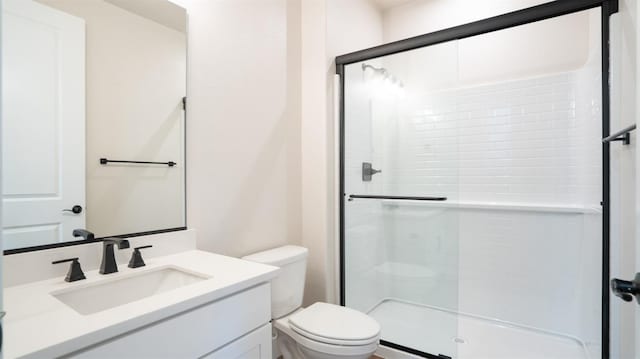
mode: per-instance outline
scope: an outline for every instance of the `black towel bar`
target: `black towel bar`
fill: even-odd
[[[624,145],[629,145],[630,143],[630,132],[636,130],[636,124],[634,124],[603,139],[602,142],[605,143],[609,143],[615,141],[622,141]]]
[[[351,201],[355,199],[377,199],[398,200],[402,200],[423,201],[446,201],[448,197],[427,197],[405,196],[398,196],[376,195],[349,195],[348,201]]]
[[[170,167],[176,166],[177,164],[176,163],[172,161],[167,162],[163,162],[141,161],[137,161],[115,160],[110,160],[106,158],[100,158],[100,164],[105,165],[109,163],[122,163],[143,164],[153,164],[166,165]]]

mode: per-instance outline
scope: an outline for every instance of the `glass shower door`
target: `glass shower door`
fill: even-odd
[[[603,246],[608,240],[603,229],[603,192],[603,126],[608,120],[603,113],[602,12],[596,8],[559,16],[357,62],[343,63],[343,209],[343,304],[370,314],[382,325],[382,345],[432,357],[471,358],[573,358],[578,359],[607,357],[603,354],[602,290]]]
[[[344,235],[345,277],[345,305],[369,314],[382,325],[382,344],[447,357],[457,357],[458,329],[458,241],[459,219],[454,203],[458,197],[457,142],[455,104],[433,90],[457,80],[457,42],[451,42],[400,54],[347,65],[345,69],[345,177]],[[410,96],[406,89],[409,85],[413,89]],[[423,83],[427,77],[433,81]],[[429,145],[423,145],[427,137]]]

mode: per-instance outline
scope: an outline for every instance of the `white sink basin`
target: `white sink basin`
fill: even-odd
[[[176,267],[164,267],[124,276],[116,277],[97,283],[58,291],[50,294],[79,313],[85,315],[91,314],[139,300],[158,294],[199,282],[211,278],[206,276],[186,271]]]

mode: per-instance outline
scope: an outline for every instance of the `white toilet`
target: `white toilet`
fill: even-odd
[[[276,343],[285,359],[328,359],[332,358],[361,359],[369,358],[377,349],[380,336],[380,325],[372,318],[361,312],[341,306],[319,302],[305,308],[301,308],[304,288],[308,250],[302,247],[288,245],[243,257],[243,259],[280,267],[282,272],[272,281],[272,316],[277,335]]]

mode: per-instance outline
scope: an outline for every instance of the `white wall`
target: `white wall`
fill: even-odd
[[[187,175],[188,227],[198,229],[198,248],[236,257],[282,245],[301,243],[300,116],[300,17],[299,2],[284,0],[175,0],[177,4],[186,7],[189,18],[188,82],[187,157]]]
[[[502,0],[480,1],[454,0],[412,0],[398,6],[388,8],[384,12],[384,43],[424,34],[451,27],[483,19],[549,2],[549,0]]]
[[[302,170],[303,188],[303,243],[310,248],[309,270],[306,303],[321,300],[337,302],[339,294],[334,289],[338,278],[335,269],[337,239],[335,235],[333,209],[336,204],[334,184],[335,157],[334,126],[333,116],[334,112],[334,78],[335,70],[333,63],[335,56],[380,44],[382,40],[382,18],[378,8],[366,0],[321,0],[317,1],[303,1],[303,63],[305,67],[303,74],[303,111],[302,144],[303,166]]]
[[[183,33],[101,0],[72,1],[58,0],[39,0],[44,4],[84,19],[86,24],[86,201],[87,227],[99,236],[139,232],[184,226],[184,131],[182,98],[186,93],[186,37]],[[123,166],[98,164],[101,157],[119,160],[176,161],[178,165],[172,168],[164,166]]]
[[[302,244],[310,249],[305,299],[306,304],[321,301],[337,302],[339,294],[337,290],[338,274],[336,269],[338,238],[335,237],[335,220],[333,211],[337,200],[334,186],[335,166],[334,117],[334,80],[335,68],[332,62],[337,55],[377,45],[382,42],[382,18],[379,9],[368,0],[304,0],[301,7],[302,21],[302,110],[301,144],[302,162],[301,172],[302,188]]]
[[[330,218],[328,209],[329,203],[327,188],[322,186],[328,179],[329,171],[327,154],[329,129],[325,121],[327,108],[324,106],[327,96],[325,89],[325,56],[326,9],[325,1],[301,1],[301,34],[303,39],[301,51],[302,66],[301,141],[301,182],[302,194],[301,198],[302,244],[310,250],[307,267],[307,277],[305,289],[305,303],[309,304],[318,301],[324,301],[327,296],[327,275],[326,266],[328,255],[327,239]]]
[[[414,67],[423,67],[419,71],[429,73],[429,81],[421,81],[423,87],[443,89],[447,83],[441,81],[450,80],[452,76],[443,75],[443,69],[457,72],[456,85],[467,85],[543,75],[553,72],[567,71],[584,65],[589,56],[589,39],[588,35],[589,17],[585,11],[574,15],[555,18],[510,29],[481,35],[413,51],[413,62],[403,64],[393,71],[397,76],[402,77],[403,72],[412,72]],[[545,2],[520,0],[483,2],[443,1],[431,1],[415,0],[404,5],[386,10],[384,14],[384,28],[385,42],[394,41],[477,20],[494,15]],[[446,62],[450,57],[450,51],[458,51],[458,63]],[[528,39],[528,46],[522,46],[522,38]],[[411,85],[415,85],[417,80],[405,79]],[[425,60],[430,64],[429,69],[422,65]],[[545,52],[536,51],[542,47],[546,48]],[[439,58],[442,63],[435,63]]]

